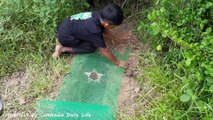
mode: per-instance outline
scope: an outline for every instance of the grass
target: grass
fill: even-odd
[[[146,53],[142,53],[141,56],[141,60],[140,69],[144,72],[142,73],[144,74],[139,77],[139,81],[144,81],[142,82],[142,86],[148,83],[150,87],[150,91],[146,92],[141,92],[141,94],[139,98],[138,99],[139,102],[144,101],[150,94],[150,98],[147,100],[149,101],[148,105],[144,106],[140,106],[141,109],[145,109],[143,113],[142,114],[140,109],[138,110],[135,116],[138,119],[150,120],[157,119],[155,120],[173,119],[178,115],[182,113],[176,110],[179,102],[179,97],[180,91],[177,90],[179,90],[181,86],[181,82],[178,80],[168,75],[167,71],[163,70],[163,68],[160,63],[159,65],[159,60],[157,55],[155,52],[151,51],[147,51]]]
[[[180,116],[185,112],[184,108],[179,99],[179,97],[181,93],[181,88],[183,84],[180,79],[176,78],[173,74],[173,70],[168,68],[161,63],[164,59],[162,53],[156,51],[156,47],[159,43],[158,42],[161,37],[157,36],[151,36],[146,30],[139,28],[137,28],[136,34],[137,36],[143,44],[147,44],[149,46],[149,50],[147,50],[140,54],[140,63],[139,67],[142,72],[142,75],[137,79],[141,85],[142,90],[140,91],[140,95],[136,102],[140,108],[136,110],[135,116],[134,114],[133,117],[127,119],[142,120],[170,120],[176,119]],[[145,10],[141,10],[140,16],[139,19],[143,21],[147,21],[147,17],[146,19],[147,14],[150,10],[150,6],[146,6],[147,8],[148,9],[142,8]],[[179,119],[183,119],[185,118],[181,118]],[[139,24],[141,24],[140,21]]]
[[[136,79],[140,85],[141,86],[140,95],[135,99],[135,103],[138,107],[135,111],[134,115],[127,115],[122,113],[117,113],[117,119],[120,120],[163,120],[184,119],[188,119],[184,116],[183,118],[179,118],[180,116],[184,114],[186,110],[184,108],[180,102],[179,97],[181,93],[180,88],[181,90],[182,84],[180,80],[175,78],[166,70],[164,68],[160,63],[160,60],[157,52],[153,50],[149,49],[140,54],[140,62],[139,67],[141,71],[142,74]],[[148,39],[152,39],[151,37]]]
[[[49,0],[27,1],[18,0],[14,1],[2,0],[0,6],[0,52],[1,50],[0,58],[1,62],[0,63],[0,78],[10,75],[14,72],[22,70],[26,70],[26,65],[28,65],[32,58],[38,54],[45,56],[50,56],[53,49],[55,43],[56,27],[61,21],[67,17],[84,9],[84,4],[83,0],[75,0],[71,1],[61,0],[55,0],[47,1]]]
[[[18,120],[24,120],[35,119],[35,116],[30,116],[35,114],[36,102],[41,99],[54,99],[57,95],[57,91],[64,76],[68,71],[69,67],[70,69],[70,64],[67,64],[67,59],[62,58],[57,60],[47,58],[40,55],[36,55],[34,60],[29,62],[31,63],[31,64],[27,66],[27,70],[20,75],[18,72],[18,77],[12,78],[4,78],[3,81],[3,86],[5,90],[4,89],[3,96],[6,98],[5,103],[5,108],[4,113],[2,119],[10,119],[10,118]],[[14,80],[18,81],[19,82],[12,84],[8,84]]]
[[[152,36],[148,33],[152,33],[149,28],[150,28],[150,22],[151,21],[154,23],[160,21],[159,24],[164,24],[159,19],[163,20],[165,22],[162,16],[157,16],[155,21],[149,20],[148,22],[147,16],[147,12],[152,12],[153,8],[157,8],[162,5],[153,3],[153,5],[144,10],[141,10],[141,22],[137,34],[143,43],[148,43],[152,51],[148,51],[147,53],[142,53],[142,57],[141,60],[143,64],[140,65],[141,69],[144,73],[139,80],[146,82],[147,80],[160,95],[157,100],[150,100],[149,107],[145,108],[147,112],[141,115],[141,110],[138,110],[138,115],[135,115],[136,118],[141,119],[171,119],[179,119],[183,120],[192,119],[199,119],[208,120],[213,119],[213,112],[212,107],[213,103],[211,99],[212,99],[212,92],[208,92],[210,88],[209,82],[206,78],[210,78],[207,71],[204,73],[202,73],[203,67],[199,65],[203,63],[201,55],[196,62],[196,63],[185,66],[184,59],[188,56],[184,53],[190,52],[190,50],[183,49],[174,42],[170,42],[172,41],[166,37],[164,38],[158,35]],[[189,34],[193,31],[193,27],[187,27],[188,23],[185,27],[190,30],[183,34],[185,35]],[[162,45],[162,49],[160,49],[158,53],[155,49],[156,49],[157,45]],[[203,18],[211,20],[211,16],[207,15]],[[142,97],[139,98],[139,102],[144,99],[144,95],[142,93]],[[194,20],[189,21],[193,23],[197,20],[192,19]],[[207,64],[209,64],[207,58],[211,58],[206,56]],[[191,11],[187,14],[191,15]],[[167,22],[171,22],[169,18]],[[194,55],[193,51],[190,55]],[[168,0],[167,3],[172,3]],[[170,14],[168,10],[166,13]],[[178,3],[174,3],[175,4],[178,6]],[[143,109],[144,105],[140,108]],[[203,3],[199,3],[198,6]],[[175,12],[174,16],[177,14]],[[181,30],[177,32],[182,32]],[[202,41],[202,39],[198,38],[199,39]],[[209,2],[211,5],[213,4]],[[146,95],[150,93],[144,94]],[[153,95],[153,99],[155,98]],[[137,103],[140,104],[141,102]]]
[[[28,120],[30,115],[35,114],[35,105],[37,101],[43,98],[54,98],[57,90],[57,87],[60,82],[69,69],[69,64],[67,64],[67,59],[63,58],[57,60],[49,59],[54,46],[56,25],[67,16],[82,10],[81,2],[77,1],[78,4],[73,4],[76,0],[70,1],[62,0],[42,1],[44,0],[30,1],[15,0],[17,1],[4,0],[0,1],[0,48],[1,53],[0,56],[0,93],[5,99],[5,107],[4,116],[0,118],[1,119],[8,119],[19,113],[18,117],[12,119]],[[186,103],[181,103],[179,97],[181,94],[183,83],[178,77],[175,77],[174,70],[172,70],[161,62],[168,63],[168,59],[175,58],[172,60],[178,60],[173,56],[176,50],[170,51],[166,57],[162,59],[162,54],[155,51],[157,45],[160,38],[157,36],[150,36],[147,32],[140,29],[136,34],[143,43],[149,43],[152,49],[140,54],[141,60],[140,68],[143,74],[137,79],[141,83],[141,88],[148,87],[148,90],[142,89],[139,97],[136,101],[139,107],[135,115],[131,117],[125,116],[121,114],[122,118],[119,119],[136,120],[150,120],[191,119],[199,119],[195,116],[200,116],[200,118],[208,120],[208,119],[212,119],[213,111],[210,103],[208,108],[203,108],[185,107],[200,104],[205,104],[198,101]],[[146,20],[147,13],[149,12],[150,8],[144,5],[139,17],[137,13],[134,15],[139,19]],[[205,118],[202,118],[202,115],[193,114],[197,112],[199,109]],[[131,14],[128,11],[124,14]],[[195,117],[191,118],[189,114]],[[30,119],[34,119],[31,116]]]
[[[136,100],[139,107],[134,116],[127,119],[144,120],[189,120],[194,119],[211,120],[213,114],[211,109],[210,104],[206,105],[207,107],[201,107],[205,103],[197,100],[188,102],[181,102],[180,97],[183,93],[184,86],[188,85],[178,76],[177,68],[176,70],[168,64],[167,60],[172,58],[177,64],[178,62],[177,56],[182,54],[176,54],[175,49],[171,49],[165,56],[162,52],[155,50],[157,45],[156,41],[159,40],[158,36],[151,36],[147,31],[139,29],[136,34],[141,41],[145,44],[149,44],[150,50],[141,53],[141,60],[140,68],[143,74],[137,79],[142,82],[141,88],[143,88],[140,93],[141,93],[140,97]],[[143,90],[147,83],[150,88],[149,92]],[[143,102],[148,100],[148,104],[144,105]],[[143,17],[146,13],[142,13]],[[157,94],[153,94],[153,92],[156,93]]]
[[[56,60],[51,59],[51,55],[54,48],[55,40],[56,26],[65,18],[70,15],[78,12],[84,9],[83,2],[78,1],[54,0],[49,1],[47,0],[27,1],[19,0],[14,1],[2,0],[0,3],[0,52],[1,50],[0,59],[0,93],[3,97],[5,102],[5,110],[3,115],[0,119],[17,119],[24,120],[22,119],[30,120],[29,115],[35,114],[35,105],[37,101],[43,98],[54,98],[61,80],[62,80],[64,75],[67,73],[69,66],[67,59],[63,58]]]

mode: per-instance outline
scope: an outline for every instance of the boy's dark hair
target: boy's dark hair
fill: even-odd
[[[100,13],[101,13],[101,19],[106,22],[110,24],[111,25],[120,25],[123,21],[123,12],[121,8],[117,5],[111,3],[109,4],[102,9]]]

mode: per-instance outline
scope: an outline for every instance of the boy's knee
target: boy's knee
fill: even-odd
[[[95,51],[96,49],[97,48],[89,47],[87,48],[73,48],[73,53],[78,54],[91,53]]]
[[[97,49],[93,47],[90,47],[90,49],[89,47],[87,51],[89,52],[93,52]]]
[[[95,48],[91,43],[86,43],[82,44],[82,49],[86,50],[85,51],[85,53],[90,53],[95,51],[96,50],[96,46]]]

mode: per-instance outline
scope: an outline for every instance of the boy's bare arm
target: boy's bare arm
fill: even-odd
[[[126,67],[126,61],[119,60],[121,61],[117,60],[117,58],[106,48],[99,48],[102,54],[110,60],[116,65],[122,67]]]
[[[99,48],[102,54],[110,60],[116,65],[119,66],[119,60],[117,60],[117,58],[106,48]]]

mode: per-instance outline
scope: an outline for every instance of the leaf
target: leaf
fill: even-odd
[[[168,36],[164,33],[162,33],[162,37],[166,38]]]
[[[200,25],[200,29],[203,30],[204,26],[204,24],[202,22]]]
[[[212,32],[211,26],[210,28],[209,26],[206,30],[207,35],[208,34]]]
[[[140,24],[137,29],[139,31],[143,29],[144,28],[146,28],[146,26],[141,20]]]
[[[91,6],[87,3],[82,4],[87,8],[89,8]]]
[[[203,79],[203,77],[199,71],[197,71],[195,75],[196,78],[200,81],[204,80]]]
[[[213,78],[212,77],[208,77],[206,78],[207,84],[213,84]]]
[[[156,5],[158,5],[160,0],[157,0],[156,3]]]
[[[156,48],[157,52],[158,51],[162,50],[162,46],[159,44]]]
[[[152,19],[151,13],[148,13],[147,17],[149,20],[153,20]]]
[[[156,17],[156,11],[154,10],[147,15],[149,16],[147,16],[150,21],[154,21]]]
[[[207,19],[205,19],[200,22],[204,24],[205,24],[209,22]]]
[[[142,30],[142,26],[140,24],[137,29],[138,31]]]
[[[212,92],[213,92],[213,86],[212,84],[209,88],[209,91]]]
[[[192,96],[193,96],[193,93],[191,89],[187,89],[186,92],[187,95]]]
[[[199,100],[197,103],[197,108],[198,108],[200,112],[204,112],[205,111],[205,107],[206,107],[204,103],[202,102],[204,101]]]
[[[207,8],[209,8],[213,6],[213,3],[211,2],[207,2],[206,7]]]
[[[163,13],[167,10],[163,7],[161,9],[160,7],[160,12]]]
[[[186,66],[190,66],[191,62],[191,59],[187,59],[185,62]]]
[[[154,21],[151,25],[151,32],[153,35],[157,35],[159,33],[160,29],[159,25],[155,22]]]
[[[191,98],[192,100],[196,100],[197,98],[196,94],[195,96],[194,94]]]
[[[188,102],[190,99],[192,97],[186,94],[184,94],[180,96],[180,101],[183,102]]]

